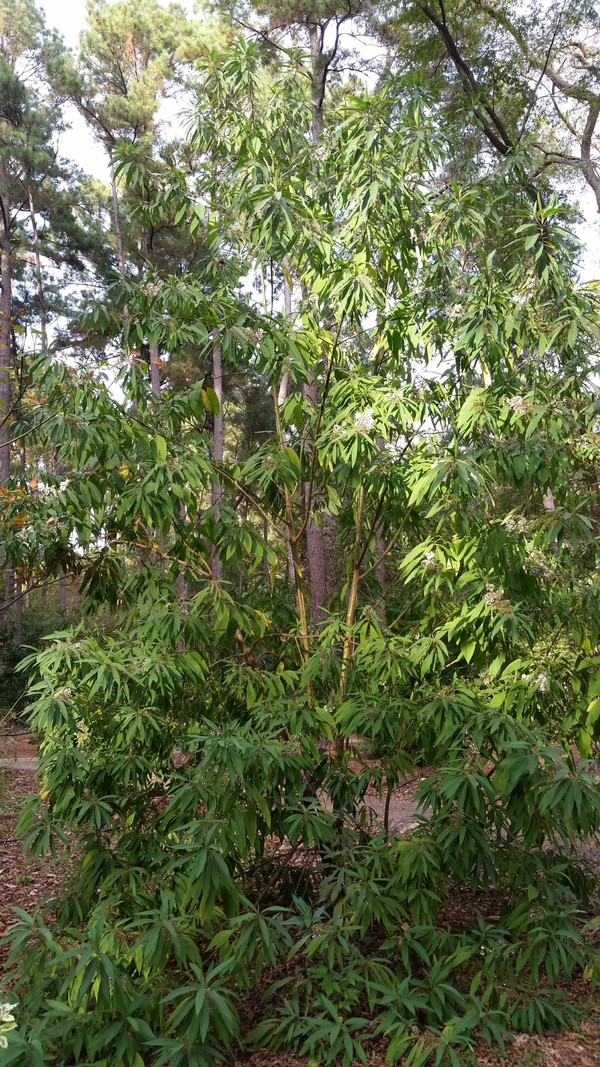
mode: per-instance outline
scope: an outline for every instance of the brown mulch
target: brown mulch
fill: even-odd
[[[22,841],[16,838],[15,827],[24,798],[37,790],[37,780],[32,773],[10,769],[0,761],[0,939],[15,920],[14,906],[29,912],[60,889],[65,873],[60,864],[50,864],[45,860],[33,859],[22,854]],[[517,1034],[504,1053],[479,1044],[469,1065],[480,1067],[600,1067],[600,999],[592,993],[589,983],[582,978],[573,982],[568,992],[568,1000],[579,1005],[581,1013],[580,1033],[574,1030],[544,1036]],[[250,1054],[238,1053],[230,1067],[308,1067],[309,1060],[284,1051],[263,1050]],[[366,1048],[369,1065],[373,1067],[388,1067],[383,1044],[378,1040]],[[408,815],[411,793],[419,786],[416,782],[413,787],[398,791],[409,795],[400,799],[400,806]],[[8,950],[7,946],[0,946],[0,991]],[[486,913],[484,901],[479,899],[470,903]],[[467,899],[454,902],[460,907],[470,909]],[[404,822],[404,813],[397,812],[398,822]]]
[[[15,829],[19,813],[23,805],[24,798],[37,790],[38,782],[33,774],[4,768],[0,761],[0,938],[2,938],[8,927],[17,920],[13,908],[17,907],[30,912],[37,904],[60,889],[62,874],[59,865],[49,865],[47,859],[35,859],[22,854],[22,838],[16,838]],[[8,946],[0,945],[0,985],[8,951]]]

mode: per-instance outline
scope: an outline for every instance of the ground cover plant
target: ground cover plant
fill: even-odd
[[[478,1038],[502,1046],[510,1031],[557,1030],[572,1018],[563,985],[581,973],[594,985],[600,973],[595,876],[580,845],[600,828],[600,801],[593,758],[600,735],[600,614],[597,536],[598,288],[577,282],[568,206],[545,189],[532,193],[524,148],[462,185],[448,175],[455,144],[424,89],[389,77],[378,91],[330,101],[336,115],[323,139],[323,99],[293,49],[277,72],[264,65],[262,47],[240,39],[206,56],[197,73],[195,119],[186,145],[157,159],[120,142],[114,172],[129,194],[132,226],[203,242],[193,269],[152,262],[113,278],[105,300],[87,303],[80,329],[118,346],[116,381],[101,367],[42,354],[29,362],[28,405],[10,425],[37,448],[37,471],[17,475],[1,497],[5,563],[21,575],[76,574],[84,622],[59,630],[21,665],[30,675],[28,724],[40,744],[41,790],[27,802],[18,825],[33,856],[71,855],[72,875],[63,889],[33,914],[22,911],[7,936],[11,1016],[3,1064],[212,1065],[247,1047],[286,1048],[320,1062],[367,1063],[372,1042],[385,1041],[390,1062],[458,1065]],[[251,377],[268,398],[259,433],[234,454],[224,449],[224,398],[223,365],[241,393]],[[389,832],[389,799],[418,765],[425,767],[417,826],[400,835]],[[177,386],[190,345],[207,374]],[[260,1004],[251,1032],[240,1023],[247,1000]],[[383,801],[380,820],[368,817],[367,790]],[[462,895],[471,902],[458,922],[450,903]]]

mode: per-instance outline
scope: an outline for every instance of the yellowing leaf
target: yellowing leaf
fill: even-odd
[[[167,457],[167,444],[165,439],[160,435],[156,435],[154,438],[154,447],[157,458],[160,462],[164,462]]]

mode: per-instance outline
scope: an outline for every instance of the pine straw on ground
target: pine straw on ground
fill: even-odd
[[[0,760],[0,939],[15,919],[13,908],[17,907],[29,912],[59,890],[64,881],[65,873],[60,863],[53,864],[26,856],[22,851],[22,840],[16,837],[16,822],[25,797],[38,789],[34,774],[2,767]],[[576,1005],[580,1019],[579,1029],[544,1036],[517,1034],[504,1053],[497,1049],[491,1050],[482,1043],[476,1049],[473,1058],[465,1062],[465,1067],[600,1067],[600,994],[591,994],[589,982],[580,977],[571,983],[566,991],[570,1002]],[[309,1060],[283,1051],[277,1052],[263,1050],[248,1054],[238,1053],[230,1067],[307,1067]],[[385,1057],[385,1043],[378,1040],[365,1046],[370,1067],[388,1067]],[[242,1030],[249,1033],[258,1019],[252,1017],[253,1007],[251,999],[242,1006]],[[457,903],[462,911],[476,907],[480,910],[486,911],[483,900],[468,901],[463,894]],[[5,972],[7,946],[0,946],[0,999],[2,999],[2,978]],[[402,797],[401,805],[406,804],[410,797]],[[255,1013],[260,1013],[258,999]]]

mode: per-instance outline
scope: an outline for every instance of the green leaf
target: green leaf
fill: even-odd
[[[208,400],[208,406],[210,411],[218,418],[220,413],[220,407],[219,400],[215,392],[211,387],[207,387],[206,391],[206,395]]]

